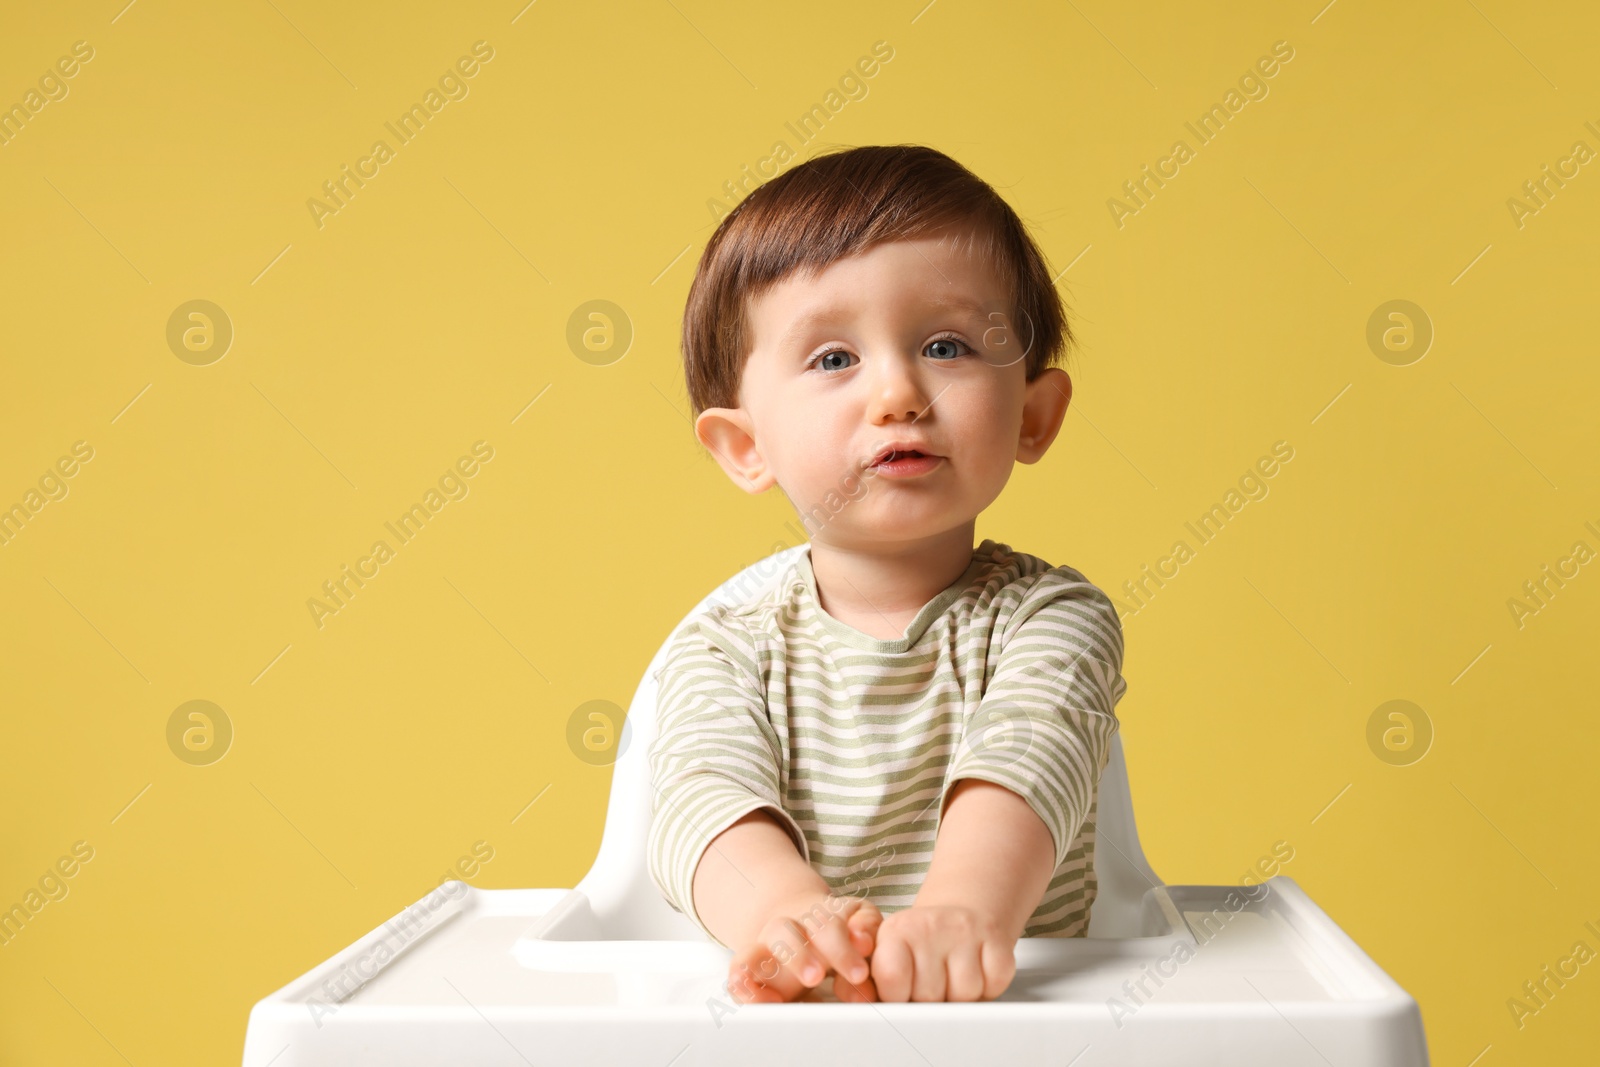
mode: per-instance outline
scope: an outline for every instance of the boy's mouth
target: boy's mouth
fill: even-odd
[[[882,448],[867,464],[868,469],[888,473],[919,473],[930,470],[944,458],[929,451],[903,443],[898,443]]]
[[[867,465],[873,466],[903,458],[932,455],[917,448],[905,445],[891,445],[883,448],[873,456]]]

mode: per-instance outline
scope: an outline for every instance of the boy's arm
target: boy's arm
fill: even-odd
[[[1124,648],[1120,622],[1108,597],[1076,572],[1063,566],[1042,574],[1004,627],[1003,646],[982,698],[965,727],[961,746],[949,772],[950,792],[967,780],[980,779],[1005,788],[1027,804],[1048,829],[1054,869],[1064,862],[1092,807],[1118,724],[1115,707],[1127,689],[1121,673]],[[946,814],[953,808],[947,792]]]
[[[883,1000],[968,1000],[998,996],[1014,977],[1014,947],[1086,819],[1117,728],[1114,708],[1127,686],[1121,675],[1123,647],[1120,623],[1108,598],[1069,567],[1043,574],[1005,625],[1003,649],[980,703],[965,726],[961,748],[949,772],[945,806],[930,867],[914,905],[884,920],[872,969],[877,991]]]
[[[843,1000],[873,1000],[866,957],[872,950],[872,937],[881,915],[867,902],[834,897],[828,884],[798,853],[790,836],[763,808],[742,817],[716,837],[699,862],[693,877],[693,903],[709,933],[737,951],[730,967],[730,986],[742,1000],[789,1000],[818,985],[829,972],[845,977],[835,984],[836,994]]]
[[[916,906],[962,906],[994,918],[1002,935],[1012,942],[1021,937],[1029,918],[1042,900],[1054,868],[1054,844],[1048,828],[1021,795],[983,779],[962,779],[951,790],[928,872],[914,902]]]
[[[929,870],[912,906],[891,915],[880,924],[871,970],[877,996],[884,1001],[970,1001],[995,998],[1008,988],[1015,974],[1015,945],[1046,890],[1055,865],[1052,832],[1027,801],[1007,787],[969,777],[956,782],[950,790]]]
[[[801,829],[781,806],[780,739],[768,719],[760,680],[750,668],[761,660],[751,636],[733,620],[706,615],[694,620],[672,640],[658,678],[659,732],[650,751],[653,809],[648,847],[651,876],[671,904],[736,953],[729,983],[736,993],[753,984],[751,999],[792,999],[819,983],[829,967],[855,981],[867,979],[865,959],[878,913],[870,904],[830,897],[826,882],[808,865]],[[801,981],[809,964],[824,966],[814,981]],[[842,1000],[857,990],[835,985]],[[747,964],[756,968],[748,977],[739,969]]]
[[[801,829],[781,813],[780,739],[768,718],[760,680],[751,670],[760,657],[751,636],[732,620],[704,615],[688,624],[670,644],[660,672],[657,698],[658,734],[651,746],[652,818],[649,839],[650,873],[670,903],[712,935],[732,947],[698,909],[692,885],[704,855],[716,856],[719,836],[759,810],[774,809],[773,827],[790,835],[789,849],[803,861]]]
[[[708,931],[725,946],[742,947],[754,941],[763,925],[784,905],[801,905],[801,910],[831,895],[827,883],[798,853],[790,836],[763,809],[746,814],[716,837],[701,858],[693,878],[693,902]]]

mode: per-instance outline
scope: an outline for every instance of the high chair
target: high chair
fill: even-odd
[[[1119,730],[1100,783],[1095,866],[1099,884],[1086,938],[1023,938],[1016,946],[1016,979],[998,1000],[979,1003],[840,1004],[825,981],[809,1003],[738,1005],[724,988],[731,954],[668,905],[648,876],[645,850],[652,803],[647,753],[656,734],[656,676],[668,642],[662,642],[634,696],[617,758],[601,847],[592,868],[575,888],[480,890],[458,881],[444,883],[390,921],[253,1006],[247,1029],[243,1067],[610,1065],[845,1064],[918,1067],[975,1064],[1163,1067],[1424,1067],[1429,1061],[1418,1005],[1285,874],[1255,886],[1165,885],[1157,878],[1140,849]],[[710,605],[759,595],[807,545],[801,543],[750,565],[708,595],[678,625]]]

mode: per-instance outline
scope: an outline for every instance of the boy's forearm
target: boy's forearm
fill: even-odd
[[[915,900],[918,905],[961,905],[991,914],[1012,937],[1020,937],[1028,920],[1042,899],[1054,869],[1054,843],[1050,830],[1023,798],[1005,787],[977,779],[962,779],[951,789],[928,872]]]
[[[788,832],[766,813],[760,810],[747,814],[717,836],[699,861],[692,883],[695,908],[708,930],[723,944],[736,950],[752,943],[769,920],[782,913],[800,914],[830,895],[830,886],[804,861]]]

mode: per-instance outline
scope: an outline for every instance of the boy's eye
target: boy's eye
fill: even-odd
[[[970,349],[965,343],[956,337],[934,338],[923,351],[932,358],[941,361],[949,361],[958,358]],[[812,358],[809,365],[824,370],[832,371],[845,369],[858,359],[854,354],[842,349],[835,349]]]

